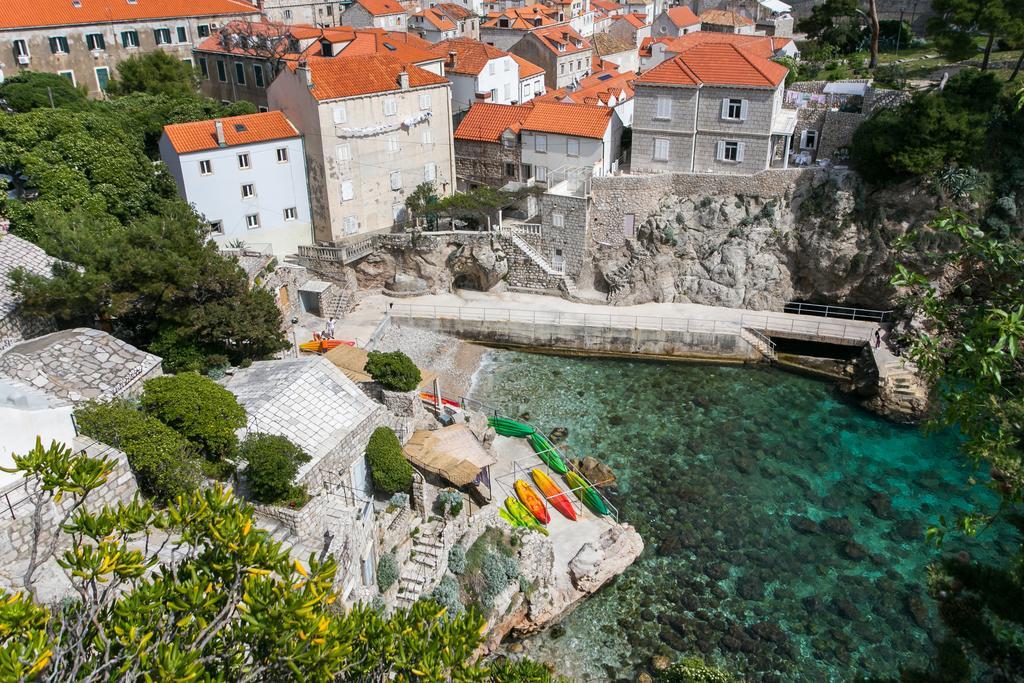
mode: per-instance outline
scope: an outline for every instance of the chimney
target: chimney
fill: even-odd
[[[409,73],[403,70],[398,75],[398,85],[401,90],[408,90],[410,86],[409,81]]]
[[[569,41],[569,34],[567,31],[563,31],[562,34],[564,42],[568,43]]]
[[[221,120],[217,119],[215,122],[215,129],[216,139],[219,147],[226,147],[226,140],[225,140],[223,124]]]
[[[449,68],[454,69],[456,65],[457,57],[457,51],[449,51],[448,55],[449,59]]]
[[[298,70],[304,74],[305,79],[307,88],[311,90],[313,87],[313,82],[311,70],[309,67],[308,60],[303,59],[298,62]]]

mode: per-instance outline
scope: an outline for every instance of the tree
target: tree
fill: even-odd
[[[75,410],[76,422],[82,434],[122,450],[127,457],[142,491],[160,501],[169,501],[197,490],[202,479],[199,459],[190,443],[175,431],[156,419],[137,410],[135,406],[123,401],[117,401],[110,403],[95,403],[82,406]]]
[[[366,450],[366,455],[372,480],[377,491],[385,495],[390,495],[402,491],[408,491],[412,485],[412,467],[405,458],[402,449],[401,444],[393,431],[386,427],[378,427],[371,435]]]
[[[176,431],[193,444],[197,451],[213,462],[235,458],[239,442],[234,431],[246,426],[246,413],[233,394],[212,380],[193,372],[187,372],[176,375],[166,375],[146,381],[141,399],[142,409]]]
[[[409,213],[411,218],[415,219],[428,212],[436,212],[438,207],[439,200],[433,183],[428,181],[417,186],[407,197],[405,201],[405,206]]]
[[[253,499],[263,503],[272,504],[293,496],[300,497],[303,492],[301,488],[294,485],[294,481],[300,465],[310,461],[310,457],[300,448],[283,436],[263,434],[250,434],[242,443],[239,450],[239,455],[247,464],[245,474]]]
[[[795,81],[799,80],[799,63],[795,58],[788,56],[778,56],[771,60],[782,65],[788,69],[785,84],[787,88],[792,85]]]
[[[812,6],[810,15],[799,22],[799,30],[805,32],[809,38],[817,42],[836,46],[842,53],[849,53],[858,49],[863,43],[863,29],[860,18],[862,14],[858,6],[858,0],[826,0],[821,4]]]
[[[400,351],[384,352],[370,351],[363,370],[370,375],[374,381],[379,383],[386,389],[396,391],[410,391],[416,388],[423,379],[420,370],[407,355]]]
[[[175,97],[190,97],[196,95],[199,85],[199,79],[191,64],[161,50],[157,50],[142,55],[130,57],[117,66],[118,77],[109,81],[107,91],[110,95],[125,95],[133,93],[147,93],[155,95],[167,95]]]
[[[928,21],[928,28],[934,34],[936,45],[946,57],[955,60],[968,59],[976,54],[975,36],[980,34],[985,40],[981,70],[988,70],[992,50],[997,38],[1007,36],[1019,38],[1024,30],[1024,14],[1020,0],[933,0],[932,5],[934,16]]]
[[[536,670],[514,666],[494,669],[470,662],[480,642],[486,622],[475,612],[444,619],[445,610],[429,600],[415,603],[409,610],[383,614],[360,604],[344,611],[337,606],[335,559],[299,561],[255,524],[252,507],[238,503],[225,488],[215,487],[183,496],[162,511],[139,499],[94,511],[85,503],[105,482],[113,467],[110,461],[72,454],[66,449],[39,447],[13,461],[23,475],[37,478],[45,504],[58,504],[64,498],[74,501],[60,534],[67,549],[55,558],[73,586],[75,598],[52,606],[36,603],[29,594],[0,590],[0,679],[41,682],[174,680],[245,681],[452,681],[511,683]],[[159,564],[164,553],[176,557],[174,566]]]
[[[293,36],[291,26],[284,23],[265,20],[255,21],[249,19],[235,20],[217,32],[221,47],[235,54],[241,54],[257,58],[265,62],[269,68],[268,81],[272,80],[283,68],[290,56],[302,51],[298,40]]]
[[[24,112],[41,108],[59,108],[79,111],[87,108],[88,104],[87,94],[83,88],[76,87],[68,78],[56,74],[27,71],[6,78],[0,85],[0,99],[6,101],[7,105],[16,112]]]
[[[877,67],[879,54],[880,23],[879,23],[877,7],[877,0],[868,0],[868,11],[866,15],[870,37],[870,53],[869,68],[873,69]]]

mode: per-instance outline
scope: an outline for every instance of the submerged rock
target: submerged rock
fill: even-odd
[[[791,516],[789,519],[789,525],[796,531],[803,534],[816,534],[820,533],[820,529],[817,523],[807,517],[799,516]]]
[[[575,459],[570,462],[586,479],[595,485],[601,487],[616,487],[616,478],[611,468],[592,457],[588,456],[581,459]]]
[[[849,519],[845,517],[832,517],[823,521],[820,525],[822,529],[831,534],[839,536],[851,536],[854,531],[853,526]]]
[[[852,621],[856,621],[862,619],[862,613],[848,598],[833,598],[833,604],[839,616]]]
[[[863,560],[868,556],[868,552],[866,548],[860,544],[850,540],[842,545],[842,552],[843,556],[850,560],[859,561]]]
[[[891,519],[893,516],[893,512],[891,500],[887,495],[881,492],[875,492],[866,502],[868,506],[876,516],[881,519]]]
[[[752,575],[745,575],[737,583],[737,590],[741,597],[747,600],[753,600],[758,601],[764,599],[764,583]]]

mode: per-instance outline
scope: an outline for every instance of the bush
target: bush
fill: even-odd
[[[435,511],[443,516],[454,518],[461,512],[464,502],[462,496],[458,491],[452,490],[446,490],[439,492],[435,500]]]
[[[265,503],[275,503],[295,494],[294,479],[301,464],[309,461],[310,457],[300,448],[284,437],[276,435],[254,434],[248,436],[241,445],[239,452],[240,457],[247,461],[246,477],[252,497],[256,500]]]
[[[491,552],[484,557],[481,567],[481,575],[483,584],[479,596],[481,603],[484,607],[489,607],[497,596],[509,585],[519,577],[519,567],[515,558],[495,552]]]
[[[446,617],[451,618],[459,615],[465,612],[465,607],[462,603],[460,597],[460,593],[458,585],[454,578],[450,576],[445,576],[435,588],[430,595],[431,598],[446,610]]]
[[[387,389],[395,391],[410,391],[416,388],[422,379],[420,371],[408,356],[401,351],[385,352],[370,351],[364,369],[373,379]]]
[[[406,508],[409,503],[409,494],[404,492],[398,492],[391,496],[388,502],[388,508]]]
[[[450,549],[448,557],[448,568],[453,574],[460,575],[466,570],[466,552],[463,546],[456,544]]]
[[[200,463],[188,441],[158,420],[140,411],[133,405],[124,401],[117,401],[106,404],[88,404],[76,410],[75,415],[78,426],[83,434],[119,449],[125,453],[143,492],[165,502],[198,489],[201,480]]]
[[[366,454],[372,480],[377,491],[386,495],[390,495],[400,492],[408,491],[412,485],[412,467],[405,458],[399,440],[393,431],[386,427],[378,427],[372,434],[367,445]]]
[[[398,580],[399,576],[398,566],[394,555],[390,554],[384,554],[379,559],[377,569],[377,580],[379,591],[384,594]]]
[[[4,99],[11,108],[17,112],[26,112],[34,109],[55,107],[82,111],[88,107],[88,101],[85,90],[72,84],[69,79],[57,74],[34,72],[29,71],[16,74],[7,78],[0,86],[0,98]]]
[[[159,377],[146,382],[141,404],[144,410],[178,432],[195,445],[199,452],[211,460],[232,459],[236,454],[238,443],[235,430],[246,425],[246,413],[232,394],[212,380],[192,372]]]
[[[666,671],[661,680],[667,683],[732,683],[735,679],[725,671],[708,665],[698,657],[688,657],[682,659],[674,664]]]

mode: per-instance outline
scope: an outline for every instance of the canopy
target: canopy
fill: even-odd
[[[457,424],[431,431],[427,430],[419,430],[414,433],[404,448],[406,456],[414,465],[443,477],[456,486],[464,486],[475,481],[482,469],[495,463],[497,459],[493,458],[466,425]]]
[[[759,4],[776,13],[788,13],[792,11],[792,7],[780,0],[759,0]]]
[[[864,81],[840,81],[827,83],[822,91],[827,94],[852,95],[858,95],[863,96],[866,92],[868,84]]]

